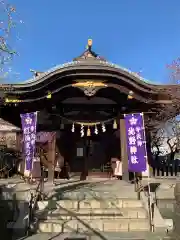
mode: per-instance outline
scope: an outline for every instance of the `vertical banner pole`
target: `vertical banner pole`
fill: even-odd
[[[151,194],[150,183],[150,175],[149,166],[147,154],[146,138],[145,126],[144,121],[145,123],[144,118],[144,113],[142,113],[143,122],[144,134],[145,143],[144,146],[145,144],[146,154],[146,161],[148,165],[148,170],[147,168],[148,172],[148,182],[147,180],[148,184],[148,192],[149,204],[148,202],[149,206],[150,213],[151,223],[151,227],[152,229],[150,230],[154,232],[154,226],[153,219],[152,206],[153,202],[151,198]]]

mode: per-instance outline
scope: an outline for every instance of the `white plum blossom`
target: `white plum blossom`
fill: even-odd
[[[130,123],[130,125],[136,125],[138,120],[138,119],[133,116],[129,121]]]
[[[32,125],[32,119],[29,117],[28,116],[25,120],[26,124],[30,125],[31,123]]]

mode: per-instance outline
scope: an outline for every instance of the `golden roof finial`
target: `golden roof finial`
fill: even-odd
[[[90,49],[92,46],[92,39],[88,39],[88,43],[86,47],[86,49]]]
[[[88,39],[88,46],[91,47],[92,45],[92,39]]]

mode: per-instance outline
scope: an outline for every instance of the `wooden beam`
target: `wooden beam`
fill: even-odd
[[[171,100],[158,100],[154,103],[159,104],[172,104],[174,102]]]
[[[48,183],[53,184],[54,182],[54,174],[55,164],[56,148],[56,134],[53,134],[53,136],[52,141],[49,141],[48,144]]]
[[[125,125],[125,121],[124,119],[120,119],[120,143],[121,153],[122,169],[122,176],[124,180],[129,180],[128,162],[127,146],[126,131]]]

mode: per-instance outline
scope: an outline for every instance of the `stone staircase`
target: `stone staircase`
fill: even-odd
[[[63,192],[61,191],[56,193],[50,200],[38,202],[38,210],[36,211],[37,225],[37,232],[46,233],[93,233],[106,232],[110,233],[125,232],[149,232],[150,228],[148,214],[144,206],[144,204],[141,200],[137,200],[137,196],[134,190],[134,186],[120,181],[108,181],[94,184],[89,184],[82,186],[78,189]]]
[[[57,201],[55,200],[39,202],[38,205],[37,217],[38,219],[38,231],[41,232],[51,233],[49,232],[59,233],[74,232],[78,233],[97,232],[120,232],[143,231],[149,231],[149,221],[146,210],[144,208],[142,202],[137,200],[131,199],[116,199],[96,200],[88,199],[83,201],[73,200],[63,200]]]
[[[32,225],[36,227],[33,235],[25,239],[29,240],[70,239],[104,240],[108,239],[113,240],[123,239],[130,240],[146,240],[173,239],[166,235],[164,224],[156,212],[155,232],[149,232],[149,221],[147,207],[147,199],[144,200],[142,195],[142,200],[137,200],[137,193],[135,193],[133,185],[123,181],[95,179],[84,181],[73,179],[69,181],[57,181],[55,185],[45,183],[45,201],[38,202],[38,205],[35,213],[37,221]],[[5,188],[3,191],[4,200],[9,200],[13,198],[12,194],[16,193],[16,200],[20,202],[18,203],[19,210],[18,218],[13,226],[14,240],[18,237],[23,237],[27,226],[28,201],[30,198],[30,192],[35,192],[36,186],[32,186],[22,183],[10,188]]]
[[[166,227],[158,209],[156,207],[154,220],[155,232],[149,232],[149,220],[148,215],[147,200],[141,195],[141,200],[137,200],[137,193],[135,193],[133,185],[123,181],[95,179],[84,181],[80,181],[76,179],[71,179],[70,181],[64,180],[57,181],[55,185],[45,183],[45,201],[38,202],[38,208],[35,214],[37,219],[36,230],[33,235],[26,238],[28,240],[72,239],[103,240],[116,240],[121,239],[132,240],[145,240],[174,239],[171,233],[166,234]],[[18,218],[13,222],[13,232],[14,240],[24,236],[27,225],[28,203],[31,192],[36,192],[36,186],[30,186],[22,182],[16,181],[13,178],[10,183],[3,182],[1,187],[2,191],[2,197],[3,201],[13,201],[14,195],[18,205]],[[8,229],[8,233],[12,228],[8,223]]]

